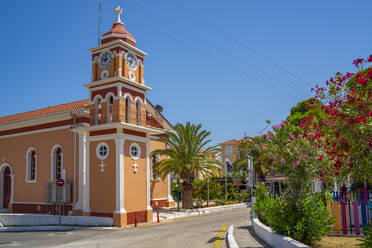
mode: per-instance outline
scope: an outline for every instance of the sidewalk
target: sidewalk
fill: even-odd
[[[256,236],[253,231],[252,222],[249,218],[245,223],[239,225],[233,226],[233,237],[235,241],[239,248],[268,248],[270,247]],[[228,246],[232,248],[234,247],[232,246]]]

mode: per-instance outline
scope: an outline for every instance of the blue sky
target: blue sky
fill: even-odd
[[[269,119],[275,124],[287,117],[290,107],[311,96],[309,85],[320,84],[337,72],[355,71],[351,63],[355,58],[364,57],[372,53],[372,1],[367,0],[353,1],[288,1],[238,0],[234,1],[160,0],[156,1],[146,0],[102,0],[102,32],[109,30],[114,20],[113,8],[118,4],[124,9],[123,20],[128,31],[135,36],[138,48],[149,53],[145,60],[145,81],[153,90],[147,95],[152,102],[163,106],[165,116],[173,123],[189,121],[199,123],[212,132],[213,144],[233,138],[240,138],[245,134],[255,137],[265,126],[265,120]],[[1,0],[0,4],[1,48],[0,70],[2,90],[0,116],[8,115],[82,99],[88,98],[88,90],[81,85],[90,81],[91,59],[88,49],[97,45],[98,0],[30,1]],[[256,51],[302,78],[306,83],[298,80],[194,17],[171,1],[177,1],[187,8]],[[184,28],[234,56],[233,58],[165,22],[158,16]],[[264,71],[266,75],[252,69],[246,62]],[[151,13],[133,3],[139,3],[152,11]],[[184,42],[185,46],[162,32]],[[191,47],[198,49],[203,53],[198,53]],[[247,75],[255,76],[259,81]],[[275,80],[267,74],[280,80]],[[218,62],[210,57],[217,58]]]

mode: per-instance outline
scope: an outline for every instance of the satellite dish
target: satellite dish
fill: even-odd
[[[161,113],[163,111],[163,107],[159,105],[157,105],[155,106],[155,110],[157,113]]]

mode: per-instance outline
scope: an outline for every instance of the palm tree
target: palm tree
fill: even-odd
[[[266,155],[262,150],[262,145],[266,143],[267,139],[265,135],[261,136],[258,136],[251,138],[243,140],[240,144],[238,149],[241,154],[246,154],[250,155],[253,159],[253,162],[254,174],[258,176],[263,178],[266,171],[267,170],[265,165],[269,162],[267,157]],[[242,170],[248,166],[248,162],[246,157],[244,156],[234,162],[234,166],[238,171]]]
[[[162,155],[167,156],[167,158],[158,162],[154,166],[155,171],[163,180],[171,173],[180,177],[183,181],[182,185],[183,195],[182,204],[183,208],[191,209],[193,206],[192,194],[195,176],[196,176],[197,170],[205,175],[219,175],[220,163],[218,160],[209,157],[209,153],[220,150],[215,146],[207,147],[207,144],[212,141],[207,137],[212,133],[209,131],[201,130],[201,124],[197,125],[191,124],[188,121],[185,125],[177,123],[174,127],[175,132],[164,132],[168,137],[166,138],[162,137],[159,140],[165,143],[167,148],[163,149],[159,149],[152,152],[150,156],[157,155]]]

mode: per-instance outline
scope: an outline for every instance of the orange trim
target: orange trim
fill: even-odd
[[[105,130],[91,131],[90,134],[90,136],[95,136],[100,135],[111,134],[116,133],[116,129],[107,129]]]
[[[131,130],[125,129],[123,129],[123,133],[133,135],[144,137],[146,137],[146,133],[139,132]]]

